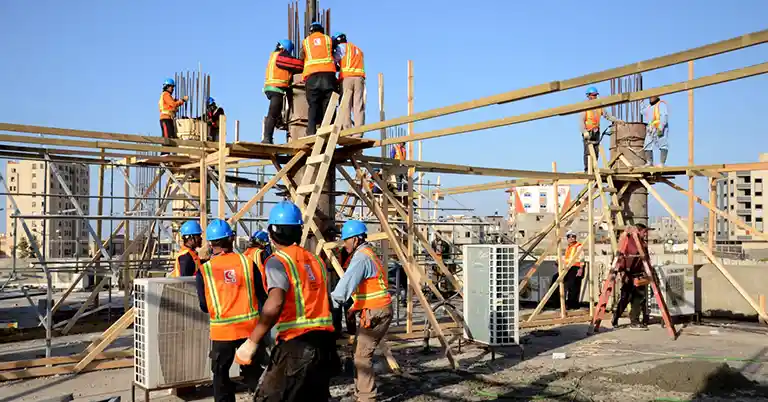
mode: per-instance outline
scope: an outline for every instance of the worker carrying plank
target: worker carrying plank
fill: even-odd
[[[175,80],[171,78],[167,78],[164,82],[160,98],[158,104],[160,115],[160,124],[163,137],[167,139],[176,139],[177,137],[175,123],[174,119],[179,106],[183,105],[188,99],[186,95],[180,100],[173,98],[172,94],[173,94],[175,87]]]
[[[318,22],[313,22],[310,27],[310,35],[303,40],[304,68],[302,76],[305,83],[306,93],[306,98],[308,105],[308,122],[306,136],[315,135],[318,125],[322,123],[323,117],[330,101],[331,96],[336,87],[336,68],[333,57],[332,48],[332,39],[324,33],[324,27]]]
[[[211,348],[210,354],[214,396],[215,401],[235,401],[235,385],[228,375],[237,350],[244,343],[259,321],[259,307],[267,300],[259,271],[248,257],[235,251],[233,246],[234,234],[228,223],[220,219],[214,219],[206,229],[206,236],[212,249],[213,254],[210,260],[206,262],[196,276],[197,288],[201,311],[209,313]],[[245,382],[251,390],[255,390],[262,372],[261,366],[257,364],[241,366],[241,374]],[[265,348],[259,347],[252,350],[248,360],[266,361]]]
[[[371,244],[366,241],[367,227],[361,220],[349,220],[342,227],[342,238],[345,250],[350,254],[344,263],[345,273],[330,296],[335,306],[340,306],[351,296],[354,302],[349,314],[360,314],[360,324],[357,328],[354,347],[355,385],[358,402],[376,402],[377,393],[372,359],[375,349],[386,334],[392,320],[391,296],[388,291],[388,271],[375,253]]]
[[[300,74],[303,70],[303,61],[290,56],[295,48],[292,40],[284,39],[277,42],[275,49],[271,54],[268,62],[265,75],[264,92],[269,102],[268,113],[264,120],[262,139],[262,143],[269,144],[274,144],[273,136],[275,128],[278,122],[282,120],[282,115],[285,99],[292,96],[291,88],[291,84],[294,74]]]
[[[168,277],[194,276],[201,269],[201,261],[196,250],[202,246],[202,229],[197,221],[188,221],[181,225],[180,232],[182,242],[182,246],[174,261],[174,269],[169,273]]]
[[[600,121],[602,117],[611,122],[617,124],[624,124],[623,121],[611,115],[606,109],[600,108],[589,110],[580,113],[579,118],[580,131],[583,137],[584,153],[583,157],[584,167],[584,172],[587,172],[590,158],[589,149],[590,146],[595,146],[595,156],[599,156],[599,148],[595,145],[599,144],[601,132],[600,129]],[[597,88],[593,86],[587,89],[586,95],[589,100],[593,100],[597,99],[599,94]]]
[[[248,340],[237,350],[236,361],[242,365],[249,364],[258,344],[267,336],[273,326],[277,327],[276,345],[273,349],[269,365],[255,396],[254,401],[324,401],[329,399],[330,378],[339,372],[340,362],[335,349],[335,338],[327,287],[326,267],[321,259],[298,245],[301,240],[303,223],[302,214],[296,205],[288,201],[282,201],[271,209],[268,222],[268,233],[274,247],[273,253],[266,261],[268,296],[260,317]]]
[[[668,111],[666,103],[657,96],[653,96],[648,99],[649,104],[641,103],[641,111],[645,121],[648,122],[646,126],[646,135],[644,143],[644,148],[646,160],[646,166],[653,166],[654,157],[653,159],[654,149],[659,150],[660,167],[663,167],[666,161],[668,153]]]
[[[618,320],[628,305],[630,306],[630,329],[647,330],[648,314],[646,302],[648,290],[647,288],[651,278],[647,277],[644,270],[643,257],[648,258],[648,250],[647,241],[649,228],[643,224],[636,224],[634,228],[630,228],[620,235],[618,249],[619,254],[616,264],[616,268],[620,275],[618,279],[621,283],[620,298],[617,305],[614,309],[612,324],[614,328],[618,327]],[[637,245],[630,233],[633,229],[637,231],[637,236],[642,250],[638,249]],[[640,321],[641,312],[644,320]]]
[[[354,120],[354,127],[358,127],[365,124],[366,87],[365,82],[366,77],[364,63],[364,55],[361,49],[355,45],[347,41],[346,33],[338,32],[332,36],[334,49],[333,54],[334,60],[338,67],[339,73],[339,80],[342,94],[349,90],[350,96],[346,101],[349,105],[349,114],[340,117],[340,121],[342,130],[352,128]],[[359,133],[352,136],[360,139],[364,133]]]
[[[576,232],[569,230],[566,234],[566,239],[568,244],[564,256],[565,265],[570,263],[570,266],[566,266],[566,273],[564,279],[566,308],[569,310],[577,310],[580,306],[580,298],[581,286],[584,275],[584,266],[585,262],[583,247],[582,243],[578,242]]]
[[[223,108],[218,105],[213,97],[208,97],[205,118],[208,128],[208,137],[207,137],[209,141],[218,141],[219,137],[220,129],[219,125],[220,117],[225,115]]]

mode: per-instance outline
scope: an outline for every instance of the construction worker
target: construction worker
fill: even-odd
[[[570,264],[563,280],[564,281],[566,296],[566,308],[570,310],[577,310],[580,306],[580,298],[581,286],[584,275],[584,253],[582,243],[578,242],[576,233],[570,230],[566,234],[567,246],[564,257],[565,264]]]
[[[176,129],[174,119],[179,106],[183,105],[188,99],[186,95],[180,100],[173,98],[172,94],[173,94],[175,87],[175,80],[171,78],[167,78],[164,82],[162,92],[158,104],[160,115],[160,124],[163,137],[167,139],[173,139],[177,138]]]
[[[654,148],[659,149],[660,167],[663,167],[666,161],[668,153],[668,111],[666,103],[657,96],[652,96],[649,100],[649,104],[643,104],[641,110],[645,120],[649,122],[646,126],[646,135],[644,145],[645,156],[647,161],[645,166],[653,166],[653,152]]]
[[[350,313],[360,312],[360,322],[355,339],[354,356],[356,395],[359,402],[375,401],[377,395],[372,358],[375,350],[389,328],[392,318],[391,296],[388,291],[388,272],[370,244],[366,241],[367,229],[365,224],[358,220],[346,221],[342,228],[342,238],[345,250],[351,254],[344,263],[345,273],[330,296],[335,306],[340,306],[351,296],[354,301]]]
[[[273,349],[269,365],[254,399],[256,401],[327,401],[330,397],[329,388],[330,378],[340,370],[340,362],[335,349],[335,339],[326,280],[326,267],[321,259],[298,245],[302,236],[302,214],[296,205],[288,201],[282,201],[273,207],[269,214],[268,227],[269,237],[274,246],[273,253],[265,262],[268,288],[268,297],[262,309],[260,318],[249,338],[238,350],[236,360],[241,364],[248,364],[258,343],[268,334],[273,326],[277,327],[276,345]]]
[[[651,280],[646,276],[644,263],[642,255],[644,255],[649,264],[647,241],[649,228],[643,224],[637,224],[622,234],[619,241],[619,253],[616,265],[618,271],[621,285],[619,302],[615,308],[612,323],[614,328],[618,327],[618,320],[628,305],[630,306],[630,329],[647,330],[648,314],[646,301],[648,291],[647,286]],[[636,230],[642,253],[638,248],[636,243],[630,234],[632,230]],[[642,312],[643,320],[639,320]]]
[[[266,279],[265,266],[264,264],[266,260],[272,253],[268,233],[262,229],[252,234],[250,247],[245,250],[244,254],[254,262],[259,270],[262,277],[264,287],[266,292]]]
[[[332,48],[332,40],[329,36],[325,35],[323,26],[317,22],[313,22],[310,27],[310,35],[302,41],[304,60],[303,81],[305,81],[306,97],[308,105],[308,117],[307,136],[316,134],[317,125],[322,122],[324,114],[329,104],[332,93],[336,86],[336,67],[333,59]]]
[[[352,116],[354,116],[354,127],[358,127],[365,124],[365,109],[366,91],[365,80],[364,55],[361,49],[348,41],[345,33],[341,32],[337,32],[332,36],[334,48],[333,54],[334,60],[339,65],[339,80],[341,84],[341,92],[343,95],[346,91],[350,91],[350,96],[347,100],[349,107],[349,113],[341,117],[341,129],[347,129],[353,126],[352,121]],[[359,138],[363,137],[363,133],[359,133],[352,136]]]
[[[196,275],[198,295],[201,309],[210,315],[211,361],[211,369],[213,373],[213,388],[215,401],[235,402],[235,384],[230,380],[229,371],[239,347],[245,342],[259,320],[259,307],[266,299],[266,295],[261,285],[262,280],[259,272],[249,258],[235,251],[233,246],[234,234],[228,223],[221,219],[214,219],[206,229],[206,236],[212,249],[213,256]],[[261,373],[261,367],[257,364],[241,367],[241,374],[250,388],[255,390]],[[253,356],[258,350],[254,348],[249,360],[257,360]]]
[[[208,126],[208,141],[218,141],[219,137],[220,130],[219,125],[220,117],[225,115],[223,108],[217,105],[213,97],[209,97],[207,101],[207,105],[205,119]]]
[[[284,39],[277,42],[275,48],[271,54],[268,62],[265,75],[264,92],[269,102],[269,106],[267,116],[265,117],[262,136],[262,143],[271,144],[275,143],[273,137],[275,128],[278,122],[282,120],[282,115],[284,104],[284,99],[291,96],[291,84],[293,75],[301,73],[303,69],[303,61],[295,58],[291,55],[294,49],[294,45],[292,40]]]
[[[395,159],[402,161],[407,160],[407,149],[404,143],[396,143],[391,146],[390,152],[390,158]],[[406,176],[403,174],[401,174],[396,176],[397,190],[400,191],[405,191],[406,183]]]
[[[202,246],[202,229],[197,221],[187,221],[180,227],[180,233],[182,240],[182,246],[174,261],[174,269],[169,273],[168,277],[194,276],[200,270],[201,262],[196,250]]]
[[[602,116],[609,121],[616,124],[624,124],[624,122],[607,113],[607,109],[597,108],[580,113],[579,123],[580,125],[580,131],[582,135],[584,144],[584,172],[587,172],[590,158],[589,150],[589,146],[599,144],[601,132],[600,129],[600,120]],[[586,95],[589,100],[597,99],[599,94],[597,88],[593,86],[587,89]],[[594,146],[596,158],[599,154],[599,147]]]

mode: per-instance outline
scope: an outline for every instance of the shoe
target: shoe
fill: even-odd
[[[611,324],[613,328],[617,328],[619,326],[618,321],[619,320],[615,319],[611,321]]]
[[[629,327],[630,329],[635,330],[640,330],[644,331],[648,330],[647,326],[643,325],[645,324],[637,323],[631,323]]]
[[[261,143],[264,144],[273,144],[273,140],[271,139],[263,139]]]
[[[663,162],[662,164],[661,162],[658,166],[658,167],[663,168],[664,166]]]

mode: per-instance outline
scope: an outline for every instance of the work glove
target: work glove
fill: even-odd
[[[590,136],[590,133],[588,131],[584,131],[583,130],[582,135],[584,139],[585,140],[589,140]]]
[[[188,102],[189,97],[185,95],[185,96],[182,97],[182,100],[186,102],[187,100]]]
[[[253,357],[259,345],[250,339],[248,339],[236,350],[235,357],[235,362],[240,365],[250,365]]]
[[[662,130],[657,130],[656,135],[659,137],[663,137],[664,135],[664,131]]]

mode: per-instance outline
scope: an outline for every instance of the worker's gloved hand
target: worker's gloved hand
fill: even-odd
[[[252,361],[252,358],[257,350],[258,344],[254,342],[250,339],[247,339],[236,351],[235,358],[235,362],[240,365],[250,365]]]
[[[585,140],[589,140],[590,136],[590,133],[588,131],[584,131],[583,133],[582,131],[582,135],[584,139]]]
[[[187,100],[188,102],[189,97],[185,95],[185,96],[182,97],[182,100],[186,102]]]
[[[657,130],[656,134],[657,134],[658,137],[663,137],[664,135],[664,131],[662,130]]]

